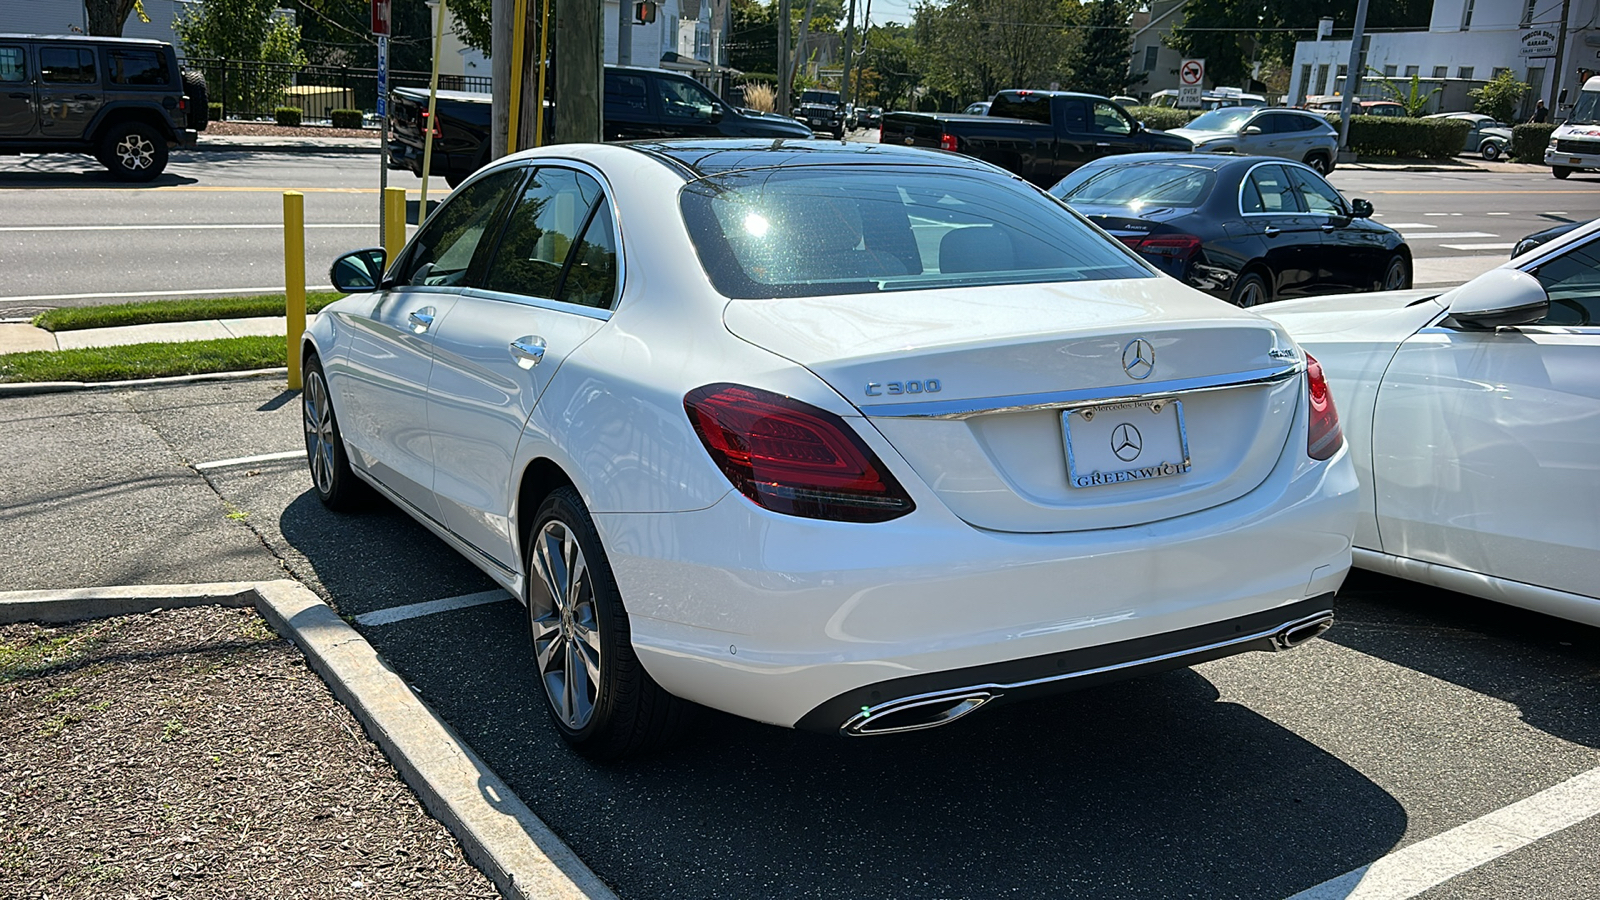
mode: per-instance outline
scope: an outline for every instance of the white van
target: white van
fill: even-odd
[[[1577,170],[1600,169],[1600,75],[1587,80],[1579,93],[1577,101],[1566,121],[1555,129],[1544,155],[1545,163],[1551,167],[1554,178],[1565,179]]]

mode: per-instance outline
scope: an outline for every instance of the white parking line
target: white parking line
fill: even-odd
[[[1497,858],[1600,814],[1600,768],[1596,768],[1489,814],[1389,854],[1370,864],[1298,893],[1288,900],[1406,900]]]
[[[414,618],[513,599],[505,590],[496,589],[488,591],[433,601],[429,601],[374,611],[356,616],[355,623],[362,625],[387,625]]]
[[[307,453],[304,449],[249,456],[195,464],[191,467],[198,471],[202,471],[263,462],[268,462],[304,458]]]
[[[1410,229],[1432,229],[1438,227],[1435,225],[1424,223],[1384,223],[1389,227],[1397,230]]]
[[[1504,242],[1502,243],[1480,243],[1458,244],[1442,244],[1441,247],[1446,249],[1461,250],[1508,250],[1512,249],[1516,246],[1515,242]]]
[[[1450,215],[1449,213],[1441,212],[1432,212],[1428,213],[1424,213],[1424,216],[1431,217],[1441,217]]]
[[[285,289],[282,285],[270,287],[253,287],[218,289],[176,289],[130,292],[101,292],[72,294],[0,296],[0,302],[47,302],[103,298],[135,298],[146,297],[179,298],[220,295],[280,293]],[[308,285],[306,290],[328,291],[334,288],[330,285]]]
[[[1409,234],[1402,232],[1405,237],[1412,238],[1433,240],[1452,239],[1483,238],[1490,238],[1499,237],[1499,234],[1482,232],[1436,232]]]
[[[1500,211],[1495,212],[1487,212],[1486,215],[1491,216],[1508,216],[1512,214],[1510,212]]]
[[[186,225],[166,224],[136,225],[74,225],[52,226],[10,226],[0,227],[0,232],[65,232],[88,231],[125,231],[238,229],[283,230],[283,223],[256,224],[236,223],[207,223]],[[376,230],[376,226],[370,223],[328,223],[322,224],[308,223],[303,226],[308,229],[367,229]]]

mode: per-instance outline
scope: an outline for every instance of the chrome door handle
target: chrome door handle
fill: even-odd
[[[409,313],[408,319],[412,326],[413,331],[418,334],[426,333],[435,320],[436,309],[432,307],[426,307]]]
[[[509,349],[512,356],[521,368],[530,369],[542,362],[546,349],[546,344],[542,337],[529,335],[510,342]]]
[[[1321,224],[1320,227],[1321,231],[1325,233],[1332,233],[1336,227],[1331,224]]]
[[[1108,148],[1112,145],[1106,142],[1098,142],[1095,146],[1103,149]]]
[[[1273,237],[1278,235],[1281,233],[1281,229],[1269,225],[1264,227],[1263,234],[1268,237]]]

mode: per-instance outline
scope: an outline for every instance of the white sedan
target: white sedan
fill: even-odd
[[[1341,405],[1349,444],[1360,474],[1362,509],[1356,533],[1357,566],[1600,626],[1600,224],[1597,220],[1436,297],[1424,291],[1355,295],[1273,304],[1260,310],[1281,323],[1322,363]]]
[[[1349,562],[1357,483],[1321,373],[1277,325],[1170,281],[1047,194],[981,162],[904,147],[823,142],[687,141],[624,145],[563,145],[504,158],[476,174],[437,209],[385,272],[382,250],[357,251],[334,263],[333,280],[352,295],[326,308],[304,342],[306,440],[317,495],[339,508],[371,485],[526,602],[536,667],[554,726],[580,753],[613,758],[655,746],[681,727],[690,701],[765,722],[860,737],[943,725],[987,704],[1246,651],[1289,649],[1325,630]]]

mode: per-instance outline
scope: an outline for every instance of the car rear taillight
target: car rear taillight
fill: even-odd
[[[884,131],[884,126],[882,121],[880,119],[880,125],[878,131],[878,143],[883,143]]]
[[[1307,354],[1307,374],[1309,410],[1308,453],[1312,459],[1325,460],[1335,454],[1342,445],[1342,434],[1333,398],[1320,364],[1315,358]]]
[[[425,110],[419,110],[419,126],[421,131],[425,133],[429,130],[429,113]],[[442,134],[436,120],[432,127],[432,136],[436,139],[442,138]]]
[[[714,461],[733,485],[751,501],[774,512],[804,517],[853,522],[882,522],[912,512],[915,504],[874,453],[840,417],[819,408],[772,392],[729,384],[713,384],[691,391],[683,402],[691,424]]]
[[[1139,253],[1172,258],[1188,258],[1200,252],[1202,244],[1201,239],[1195,235],[1171,233],[1173,234],[1129,235],[1119,237],[1124,244]]]
[[[948,133],[943,133],[940,139],[940,150],[955,151],[958,149],[958,141],[956,136]]]

